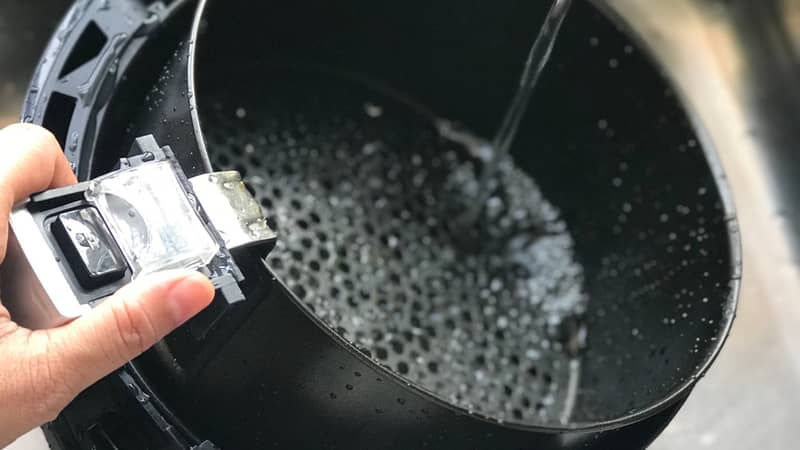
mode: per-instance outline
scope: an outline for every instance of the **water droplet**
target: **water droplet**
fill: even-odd
[[[369,117],[374,118],[380,117],[383,113],[383,109],[380,105],[370,102],[366,102],[364,105],[365,112]]]
[[[73,152],[77,150],[78,145],[79,141],[79,134],[77,131],[73,131],[70,135],[69,141],[67,146],[69,151]]]

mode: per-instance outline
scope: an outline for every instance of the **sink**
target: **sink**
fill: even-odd
[[[734,195],[742,237],[744,265],[738,315],[726,347],[682,410],[651,448],[661,450],[680,448],[782,449],[795,447],[796,406],[800,400],[800,355],[792,345],[800,340],[800,278],[797,265],[800,216],[796,199],[800,183],[797,142],[800,137],[800,129],[795,122],[800,108],[796,85],[800,71],[800,3],[787,0],[758,2],[673,0],[667,3],[642,0],[617,0],[609,4],[654,52],[699,120],[703,124],[720,157]]]

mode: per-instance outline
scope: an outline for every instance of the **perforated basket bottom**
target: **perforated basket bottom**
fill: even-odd
[[[577,319],[586,305],[582,289],[582,268],[573,259],[572,240],[556,209],[543,198],[534,181],[507,160],[503,165],[500,185],[495,187],[481,218],[469,235],[452,221],[475,198],[476,172],[482,166],[457,144],[438,135],[430,119],[403,102],[355,82],[329,77],[302,78],[293,75],[265,94],[257,109],[232,103],[222,96],[203,111],[209,151],[216,167],[240,170],[278,230],[279,241],[267,262],[313,313],[377,361],[421,388],[471,412],[516,423],[543,424],[568,421],[577,388],[579,360],[576,352],[583,331]]]

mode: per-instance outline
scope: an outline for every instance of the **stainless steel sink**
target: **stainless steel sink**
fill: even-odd
[[[765,1],[672,0],[664,3],[645,0],[618,0],[609,3],[654,52],[716,146],[735,197],[743,242],[744,264],[742,288],[737,319],[725,349],[685,406],[652,448],[659,449],[698,448],[745,449],[795,449],[796,406],[800,401],[800,354],[792,346],[800,341],[800,277],[798,273],[798,238],[800,234],[800,205],[797,201],[800,187],[800,123],[800,91],[797,87],[800,73],[800,2],[787,0]]]
[[[736,201],[743,240],[744,268],[739,313],[731,336],[719,359],[672,423],[652,447],[659,450],[688,448],[761,449],[794,448],[795,405],[800,404],[800,353],[791,345],[800,341],[800,277],[797,270],[800,257],[800,189],[800,79],[800,1],[784,0],[756,1],[744,0],[610,0],[607,4],[651,50],[699,120],[719,153]],[[53,26],[63,14],[69,2],[65,0],[26,2],[0,0],[0,126],[15,121],[28,79]],[[39,447],[42,441],[34,437],[14,448],[31,450]]]

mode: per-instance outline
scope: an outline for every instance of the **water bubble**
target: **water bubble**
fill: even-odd
[[[503,329],[507,328],[508,326],[508,320],[506,317],[502,316],[500,316],[497,320],[497,324],[498,328]]]
[[[70,135],[70,136],[67,147],[69,151],[73,152],[77,150],[80,136],[78,132],[77,131],[73,131]]]
[[[380,117],[383,113],[383,109],[380,105],[370,102],[366,102],[364,105],[364,110],[367,115],[372,118]]]

